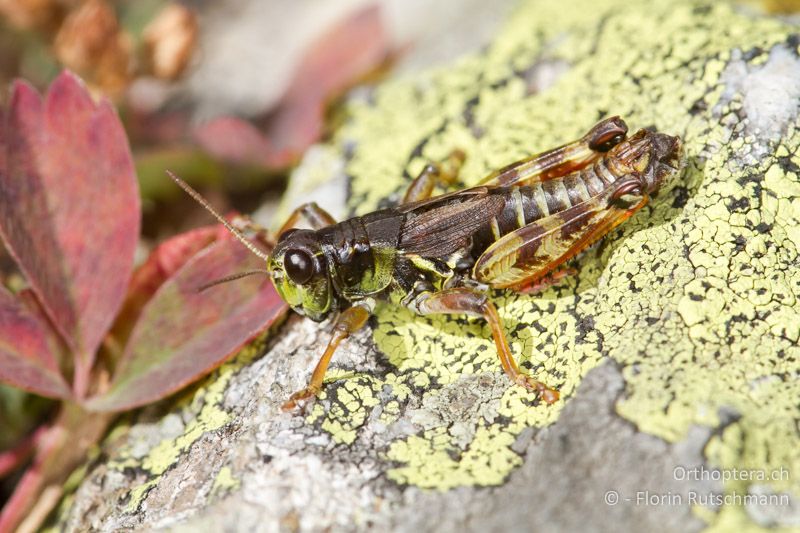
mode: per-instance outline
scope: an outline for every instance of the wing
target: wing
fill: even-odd
[[[649,197],[627,195],[628,205],[620,206],[612,200],[620,197],[620,192],[626,185],[622,185],[561,212],[532,223],[504,236],[493,244],[480,256],[475,265],[473,271],[476,280],[490,285],[495,288],[507,288],[522,285],[536,281],[585,249],[608,233],[646,204]]]
[[[483,226],[489,224],[491,219],[502,211],[505,201],[500,195],[480,195],[459,197],[455,196],[451,201],[438,203],[426,202],[421,204],[425,209],[419,209],[407,215],[407,220],[402,229],[399,249],[405,252],[426,256],[444,257],[468,245],[473,234]],[[440,197],[432,200],[440,200],[444,197]]]
[[[496,186],[520,186],[532,184],[563,176],[592,164],[614,146],[624,140],[628,128],[623,120],[615,116],[602,121],[597,124],[579,140],[511,164],[492,173],[479,182],[479,185]]]

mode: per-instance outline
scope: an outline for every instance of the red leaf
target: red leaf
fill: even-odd
[[[88,450],[97,444],[103,436],[114,416],[87,412],[74,403],[64,402],[61,406],[61,410],[53,426],[37,431],[35,438],[36,451],[32,464],[26,471],[14,488],[14,492],[3,507],[0,516],[0,532],[14,531],[24,521],[24,526],[20,530],[37,532],[50,512],[58,503],[67,479],[75,468],[85,461]]]
[[[15,82],[5,123],[4,155],[0,163],[0,234],[55,325],[76,354],[74,389],[79,396],[85,391],[95,353],[122,302],[131,273],[133,256],[139,233],[139,199],[133,164],[124,132],[117,116],[107,100],[95,104],[81,82],[72,74],[65,72],[56,79],[43,101],[33,88],[22,82]]]
[[[193,132],[194,139],[204,150],[217,159],[231,163],[244,165],[249,164],[260,165],[267,169],[284,168],[292,164],[297,158],[300,153],[295,150],[280,150],[252,124],[243,119],[232,117],[219,117],[197,127]]]
[[[234,239],[226,239],[202,251],[162,285],[144,309],[131,337],[111,386],[106,394],[85,403],[87,409],[107,411],[128,409],[163,398],[199,378],[221,364],[286,312],[287,306],[279,297],[268,279],[254,276],[198,292],[198,288],[206,283],[233,273],[263,267],[260,261]]]
[[[3,173],[6,167],[7,163],[6,147],[8,142],[6,131],[6,118],[4,109],[0,106],[0,173]]]
[[[294,163],[306,148],[318,140],[323,132],[325,104],[385,62],[391,47],[389,35],[381,19],[380,5],[370,5],[350,15],[316,40],[304,55],[282,101],[276,110],[263,121],[266,125],[265,134],[245,120],[232,117],[220,117],[198,127],[193,133],[195,141],[209,153],[222,160],[240,164],[259,164],[266,168],[284,168]]]
[[[111,332],[117,343],[126,343],[142,309],[162,284],[203,248],[218,240],[228,236],[227,230],[221,225],[217,225],[195,229],[173,237],[163,242],[153,250],[145,262],[134,273],[128,290],[128,294]]]
[[[45,396],[57,398],[69,398],[70,390],[60,373],[58,366],[58,343],[48,327],[18,299],[0,286],[0,379],[17,387]]]
[[[382,21],[380,4],[374,4],[365,6],[334,26],[326,33],[316,40],[306,52],[291,83],[285,99],[269,126],[269,135],[279,146],[302,151],[321,136],[324,117],[324,108],[327,101],[346,90],[376,68],[387,59],[391,46],[389,36]]]
[[[216,225],[196,229],[174,236],[158,245],[151,253],[148,258],[134,273],[130,284],[129,293],[143,296],[149,299],[162,284],[201,250],[217,240],[228,236],[227,230],[221,225]]]
[[[0,452],[0,479],[4,478],[21,466],[34,454],[38,441],[46,431],[45,427],[41,426],[32,433],[23,439],[12,448],[8,450]]]

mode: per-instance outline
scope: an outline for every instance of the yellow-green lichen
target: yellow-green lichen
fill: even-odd
[[[346,380],[339,374],[338,379],[342,380],[335,390],[336,401],[326,412],[319,403],[315,405],[311,413],[306,419],[307,424],[321,419],[321,428],[328,433],[337,444],[351,444],[357,439],[357,431],[366,421],[370,409],[379,403],[377,397],[376,380],[370,376],[347,376]],[[328,377],[328,383],[333,379],[337,379],[337,372],[331,371]],[[324,392],[321,401],[327,399]]]
[[[427,161],[439,159],[458,146],[469,155],[461,174],[462,186],[476,183],[485,173],[529,154],[577,138],[600,117],[621,114],[633,128],[652,126],[683,138],[688,161],[679,183],[609,237],[606,243],[575,261],[580,275],[533,297],[499,292],[495,297],[515,354],[537,377],[558,388],[567,402],[587,372],[607,356],[620,363],[628,386],[617,411],[641,430],[671,441],[682,440],[691,424],[720,425],[723,409],[737,413],[732,428],[713,438],[706,451],[708,462],[715,467],[791,468],[796,476],[770,487],[800,496],[797,395],[800,275],[797,260],[800,238],[799,133],[791,116],[780,141],[769,142],[748,130],[741,95],[732,94],[725,79],[733,62],[749,70],[768,62],[770,49],[781,46],[797,54],[791,27],[773,18],[748,16],[727,2],[655,2],[570,0],[565,2],[526,1],[486,52],[464,59],[451,68],[381,85],[366,101],[349,104],[349,121],[331,142],[347,148],[353,212],[360,215],[397,200],[410,179]],[[409,394],[436,397],[469,375],[500,371],[488,329],[483,323],[444,317],[420,318],[403,309],[387,305],[379,308],[373,337],[393,369],[382,382],[376,378],[332,388],[328,397],[347,405],[346,417],[336,409],[315,411],[314,420],[350,443],[372,408],[361,399],[374,399],[384,384],[404,403]],[[397,464],[387,475],[397,482],[438,489],[500,483],[521,460],[509,447],[524,428],[554,423],[564,403],[537,405],[532,394],[510,386],[500,399],[497,420],[479,420],[472,442],[463,450],[444,426],[396,440],[388,447],[387,458]],[[551,86],[537,93],[531,80],[554,65],[566,65]],[[732,510],[705,519],[729,523]],[[757,158],[748,152],[757,144],[770,148]]]
[[[466,450],[462,451],[452,444],[450,435],[441,427],[393,444],[390,448],[389,455],[393,460],[405,463],[405,466],[393,469],[390,474],[395,481],[433,487],[444,490],[460,486],[476,484],[476,480],[485,485],[496,485],[502,483],[508,471],[521,464],[521,459],[510,447],[515,437],[513,433],[500,426],[483,426],[478,429],[472,442]]]
[[[234,477],[233,473],[230,467],[224,465],[219,471],[214,480],[211,491],[212,494],[219,494],[225,492],[236,490],[240,485],[240,480]]]
[[[122,470],[127,467],[135,467],[147,472],[146,481],[133,488],[130,492],[127,511],[134,511],[149,491],[157,485],[162,475],[172,466],[179,461],[183,454],[199,439],[209,432],[220,429],[231,420],[231,416],[221,406],[221,401],[230,380],[236,372],[254,360],[263,351],[263,340],[254,342],[240,352],[236,358],[221,367],[206,380],[207,385],[199,389],[197,394],[192,395],[192,401],[197,408],[197,413],[187,424],[180,435],[173,439],[165,439],[148,450],[144,457],[132,456],[132,449],[122,449],[113,461],[109,462],[109,469]]]

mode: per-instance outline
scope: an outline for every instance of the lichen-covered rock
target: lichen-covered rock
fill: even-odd
[[[800,154],[800,62],[796,29],[778,20],[721,1],[526,1],[490,48],[447,69],[388,83],[352,98],[347,122],[326,147],[322,161],[345,161],[352,212],[362,214],[394,200],[427,160],[438,159],[457,146],[469,155],[461,177],[467,186],[494,168],[577,137],[602,116],[621,114],[633,128],[649,126],[683,137],[688,166],[677,182],[597,247],[573,262],[579,275],[535,297],[498,292],[496,300],[518,358],[535,376],[560,389],[563,401],[547,407],[519,388],[506,386],[485,324],[447,317],[421,318],[391,306],[380,307],[369,331],[356,336],[336,357],[325,394],[304,417],[282,414],[278,407],[288,394],[302,386],[327,335],[318,325],[292,318],[259,360],[257,345],[230,365],[162,420],[138,422],[107,446],[107,457],[93,466],[73,499],[63,504],[60,520],[71,529],[174,525],[240,530],[393,528],[411,531],[466,528],[573,530],[587,523],[597,530],[687,530],[800,525],[800,348]]]

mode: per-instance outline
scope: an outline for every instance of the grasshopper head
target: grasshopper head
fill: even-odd
[[[642,187],[646,193],[652,195],[657,193],[670,177],[676,174],[681,165],[682,145],[679,137],[652,131],[645,129],[641,129],[632,136],[610,150],[607,156],[617,175],[633,174],[639,177]]]
[[[316,321],[324,320],[333,308],[334,295],[328,272],[326,259],[315,233],[309,230],[290,230],[282,235],[267,262],[267,267],[274,285],[279,294],[295,311]]]
[[[647,189],[649,193],[654,194],[673,176],[677,173],[681,166],[682,152],[682,143],[680,137],[657,133],[650,132],[652,159],[654,163],[644,177],[647,185]]]

